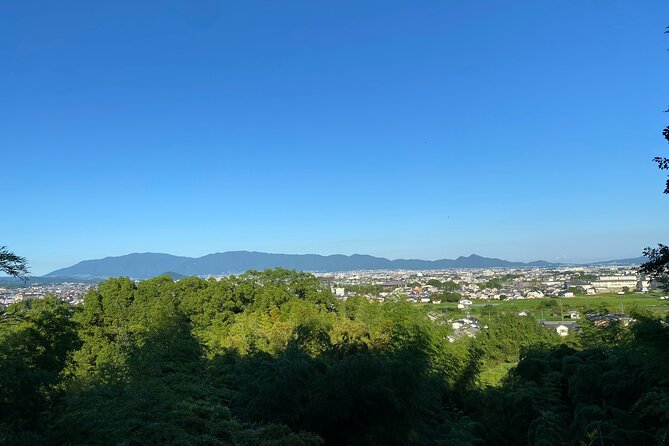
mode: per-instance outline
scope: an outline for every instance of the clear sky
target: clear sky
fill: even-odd
[[[38,275],[86,259],[146,251],[196,256],[233,249],[289,253],[362,253],[395,258],[452,258],[473,253],[513,260],[580,261],[638,256],[645,246],[668,241],[669,197],[662,195],[664,177],[650,160],[668,149],[659,132],[669,121],[664,111],[669,103],[669,36],[662,34],[669,21],[669,2],[644,0],[261,1],[172,0],[168,1],[21,1],[0,5],[0,175],[4,197],[0,221],[0,244],[27,258]]]

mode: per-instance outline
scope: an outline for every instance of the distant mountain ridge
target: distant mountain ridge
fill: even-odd
[[[82,261],[72,266],[51,272],[43,277],[101,278],[121,276],[126,276],[139,279],[154,277],[169,271],[173,276],[216,275],[240,273],[251,269],[260,270],[279,267],[314,272],[332,272],[362,270],[423,270],[457,268],[535,267],[545,267],[558,266],[562,264],[540,261],[525,263],[485,257],[473,254],[467,257],[461,256],[456,259],[424,260],[416,259],[404,259],[390,260],[386,258],[355,254],[350,256],[342,255],[292,254],[276,254],[248,251],[228,251],[195,258],[156,253],[136,253],[115,257]],[[599,262],[599,264],[629,264],[633,259],[626,259],[622,261]]]

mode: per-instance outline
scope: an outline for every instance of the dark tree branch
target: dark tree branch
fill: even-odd
[[[657,277],[669,273],[669,247],[662,244],[658,244],[658,248],[651,248],[649,247],[644,250],[643,255],[648,258],[648,261],[641,265],[639,271],[650,276]]]
[[[0,271],[12,276],[24,279],[29,272],[26,259],[24,257],[18,256],[6,249],[6,246],[0,246]]]
[[[640,266],[639,270],[642,274],[646,274],[659,282],[662,289],[669,290],[669,247],[659,243],[657,248],[653,248],[647,247],[642,254],[648,258],[648,260]]]

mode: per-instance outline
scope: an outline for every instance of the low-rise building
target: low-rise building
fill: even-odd
[[[633,290],[637,289],[638,279],[636,275],[621,275],[617,276],[600,276],[598,280],[591,282],[597,293],[612,292],[624,291],[624,289]]]
[[[560,336],[566,336],[570,333],[568,332],[577,330],[580,326],[576,322],[570,321],[552,321],[542,320],[538,322],[543,326],[548,329],[556,332]]]

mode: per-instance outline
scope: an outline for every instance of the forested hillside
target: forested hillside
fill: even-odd
[[[404,302],[373,303],[357,297],[340,302],[310,274],[277,269],[214,280],[157,278],[138,283],[122,278],[108,280],[87,295],[82,306],[73,307],[50,298],[11,305],[0,320],[0,444],[203,445],[450,445],[484,444],[669,445],[669,329],[664,321],[636,314],[637,323],[624,327],[613,321],[603,328],[585,324],[581,333],[563,339],[539,326],[533,319],[494,313],[479,337],[449,343],[450,326],[430,320],[421,309]],[[494,388],[484,384],[484,375],[500,368],[511,371]]]

